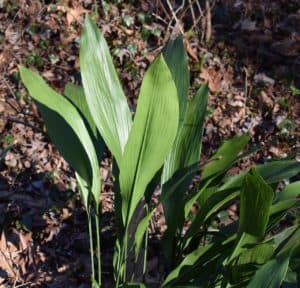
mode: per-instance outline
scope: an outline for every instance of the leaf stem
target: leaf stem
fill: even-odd
[[[98,272],[98,282],[100,288],[102,283],[101,280],[101,252],[100,237],[100,233],[99,216],[99,211],[97,211],[95,215],[96,222],[96,226],[97,242],[97,254]]]
[[[87,210],[88,222],[89,236],[90,248],[91,266],[92,275],[91,276],[92,280],[92,284],[95,279],[95,274],[94,257],[93,239],[92,226],[92,222],[90,211],[90,207],[88,211]]]

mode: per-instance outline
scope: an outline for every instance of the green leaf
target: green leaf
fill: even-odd
[[[215,176],[225,172],[229,168],[230,168],[236,159],[238,155],[244,147],[249,141],[249,135],[245,134],[240,136],[237,136],[224,142],[214,155],[209,159],[208,163],[204,166],[203,171],[201,175],[202,181],[206,181],[211,178]]]
[[[191,198],[185,205],[185,212],[186,216],[187,216],[195,202],[199,199],[201,207],[205,202],[209,198],[216,192],[220,182],[220,178],[233,164],[236,160],[243,147],[248,143],[249,139],[249,135],[245,134],[244,135],[238,136],[224,142],[214,155],[209,159],[208,163],[204,166],[203,171],[201,177],[200,187],[198,192],[194,195]]]
[[[264,237],[269,218],[270,209],[274,195],[272,188],[268,186],[254,168],[251,168],[244,179],[240,196],[240,216],[237,240],[235,247],[231,255],[226,261],[226,265],[231,265],[232,261],[238,257],[243,252],[247,249],[246,247],[250,245],[257,244]]]
[[[269,184],[277,183],[284,179],[288,179],[296,175],[300,172],[300,162],[292,160],[285,160],[283,161],[275,161],[256,166],[257,171],[265,181]],[[245,171],[233,176],[226,178],[224,185],[219,189],[230,189],[234,187],[241,187],[242,182],[244,177],[247,173],[247,171]]]
[[[270,208],[274,197],[274,193],[272,189],[263,179],[257,172],[253,167],[247,174],[244,180],[240,196],[240,213],[239,228],[238,233],[239,237],[244,233],[254,236],[258,240],[264,237],[265,232],[269,217]]]
[[[21,66],[20,71],[22,80],[33,99],[36,101],[45,123],[49,134],[52,140],[66,161],[70,164],[80,177],[82,185],[88,186],[86,191],[92,191],[95,202],[99,204],[100,184],[99,166],[95,150],[83,121],[80,115],[74,106],[66,99],[50,88],[40,76],[32,71]],[[88,195],[83,195],[84,203],[87,208],[88,203]]]
[[[246,249],[241,253],[230,267],[230,283],[236,285],[240,285],[237,287],[244,287],[246,282],[248,282],[252,275],[254,274],[258,267],[264,264],[272,258],[274,251],[274,245],[273,241],[267,241],[269,242],[262,243],[255,245],[248,245]]]
[[[271,231],[272,228],[277,225],[282,218],[292,209],[298,207],[300,207],[300,199],[289,199],[281,201],[275,203],[271,206],[270,213],[270,217],[268,225],[268,231]]]
[[[180,264],[169,273],[166,278],[161,287],[181,287],[176,285],[183,283],[180,281],[191,281],[194,275],[195,276],[201,272],[206,271],[206,273],[214,273],[215,271],[217,262],[224,256],[222,255],[227,255],[227,251],[230,246],[232,246],[235,237],[229,237],[223,241],[214,243],[207,244],[196,249],[190,253],[184,256],[184,257]],[[207,271],[208,264],[212,259],[214,270],[211,271]],[[208,279],[212,275],[207,275]]]
[[[151,210],[153,211],[148,212],[146,216],[140,220],[137,226],[135,234],[135,257],[136,257],[135,261],[137,262],[139,254],[143,239],[144,239],[145,233],[151,219],[155,211],[155,209]]]
[[[87,16],[84,26],[80,44],[80,65],[83,85],[89,109],[95,123],[102,137],[109,149],[117,160],[118,165],[120,165],[122,155],[131,127],[132,120],[129,108],[123,91],[112,61],[106,41],[99,31],[95,23]]]
[[[184,205],[185,193],[198,169],[198,164],[201,147],[201,140],[203,132],[203,125],[207,104],[208,90],[207,85],[203,85],[198,91],[194,98],[188,101],[187,107],[183,124],[179,129],[170,154],[165,162],[163,171],[164,173],[162,181],[168,180],[162,185],[162,194],[168,194],[167,198],[163,203],[167,227],[168,227],[164,238],[164,251],[166,254],[167,259],[171,260],[172,248],[176,231],[181,231],[184,220]],[[174,203],[178,203],[178,205],[174,205]]]
[[[201,142],[203,131],[203,125],[207,106],[208,96],[208,89],[207,85],[202,85],[198,91],[193,99],[187,102],[187,107],[186,112],[184,118],[183,125],[180,127],[171,151],[168,156],[167,160],[165,162],[164,166],[162,179],[162,183],[164,183],[172,177],[176,171],[194,164],[198,162],[199,160],[201,148]]]
[[[84,93],[83,87],[77,86],[71,83],[67,83],[64,90],[64,94],[72,103],[78,110],[85,121],[85,123],[97,153],[98,159],[100,162],[104,152],[105,146],[103,140],[100,135],[94,122],[89,110]]]
[[[167,44],[162,51],[165,61],[169,68],[173,78],[175,85],[176,85],[179,103],[179,123],[183,122],[185,115],[188,96],[188,92],[190,79],[188,65],[188,60],[183,41],[182,35],[178,35],[176,39],[170,39]]]
[[[187,188],[190,184],[192,179],[196,172],[198,168],[197,162],[196,164],[181,169],[174,174],[172,178],[167,181],[164,185],[164,189],[161,198],[163,204],[164,214],[167,226],[167,229],[164,234],[163,241],[163,251],[166,259],[169,265],[174,261],[175,254],[174,251],[176,245],[178,245],[178,242],[176,238],[181,236],[181,232],[184,222],[184,201],[186,194],[185,195]]]
[[[147,186],[162,165],[168,152],[170,151],[177,132],[179,112],[176,88],[170,72],[162,56],[159,56],[151,65],[146,73],[142,83],[137,109],[134,121],[124,153],[120,168],[120,184],[122,199],[122,211],[124,224],[127,226],[130,219],[138,203],[144,195]]]
[[[288,255],[283,255],[285,256],[277,257],[269,261],[260,268],[250,282],[247,287],[248,288],[279,288],[287,272],[290,258]]]
[[[95,138],[96,136],[97,138],[97,128],[90,113],[85,97],[83,88],[79,86],[77,86],[71,83],[67,83],[64,90],[64,94],[72,103],[79,111],[86,120]]]
[[[300,194],[300,181],[296,181],[296,182],[290,184],[285,187],[282,192],[280,192],[276,200],[280,201],[285,200],[291,199],[293,198],[297,198]]]

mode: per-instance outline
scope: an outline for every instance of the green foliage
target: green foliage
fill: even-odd
[[[75,171],[84,204],[88,213],[92,272],[92,287],[101,287],[101,257],[99,217],[101,182],[99,171],[105,144],[112,153],[117,231],[113,264],[116,287],[146,287],[146,283],[138,283],[147,272],[148,226],[158,204],[163,205],[167,227],[162,243],[166,259],[164,280],[160,287],[277,287],[285,283],[297,285],[297,272],[299,277],[299,219],[294,219],[293,226],[270,236],[270,232],[288,213],[299,208],[299,181],[288,185],[275,196],[274,189],[280,181],[289,179],[300,172],[300,163],[292,160],[272,162],[254,167],[235,176],[229,176],[227,172],[239,159],[249,140],[249,135],[241,135],[225,141],[204,166],[199,167],[204,120],[207,113],[208,90],[207,85],[201,85],[195,96],[188,100],[189,79],[188,62],[181,36],[168,42],[163,51],[150,66],[143,79],[135,115],[133,120],[105,40],[92,20],[87,17],[80,42],[80,62],[83,87],[67,84],[63,97],[49,87],[40,76],[24,67],[20,67],[21,78],[38,107],[53,142]],[[216,216],[226,213],[227,206],[239,199],[239,223],[233,221],[226,225],[216,225]],[[150,200],[157,185],[161,186],[161,195],[155,205]],[[201,174],[200,184],[189,189],[195,174]],[[146,18],[139,15],[139,21],[146,24]],[[199,208],[197,213],[192,212],[194,204]],[[95,220],[96,232],[92,228],[93,216]],[[97,266],[94,262],[94,247],[96,251]],[[124,25],[131,26],[127,19],[123,19]],[[143,269],[136,269],[143,262]]]

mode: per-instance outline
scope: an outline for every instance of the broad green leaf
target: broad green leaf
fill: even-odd
[[[264,236],[269,217],[270,208],[274,197],[274,193],[272,189],[263,179],[257,172],[253,167],[247,174],[244,181],[240,195],[240,215],[238,237],[245,233],[253,236],[259,240]]]
[[[187,187],[191,184],[191,181],[196,172],[198,168],[197,162],[196,164],[183,168],[179,170],[174,174],[172,178],[167,181],[164,185],[164,190],[161,199],[163,204],[164,214],[167,226],[167,229],[164,234],[163,241],[163,251],[166,259],[170,265],[173,261],[175,256],[173,252],[178,241],[176,241],[177,236],[181,236],[181,232],[184,222],[185,218],[184,211],[184,201],[186,194]]]
[[[91,115],[85,97],[83,88],[79,86],[77,86],[71,83],[67,83],[64,90],[64,94],[72,103],[78,110],[85,121],[85,123],[97,153],[98,159],[100,162],[104,152],[105,146],[103,141],[99,133]]]
[[[181,274],[183,269],[187,266],[189,266],[193,267],[199,259],[199,258],[203,256],[210,251],[210,249],[215,246],[213,244],[209,244],[207,245],[199,248],[190,253],[191,254],[186,255],[182,262],[173,270],[169,273],[162,285],[162,287],[174,287],[173,285],[169,286],[169,283],[175,280],[179,280],[180,274]]]
[[[297,181],[287,185],[279,194],[277,198],[278,201],[287,200],[293,198],[297,198],[300,194],[300,181]]]
[[[184,121],[185,114],[188,96],[188,92],[190,79],[188,65],[188,60],[185,49],[182,35],[178,35],[175,39],[170,39],[167,44],[162,51],[165,61],[168,66],[173,78],[175,84],[177,89],[177,94],[179,102],[179,123]],[[178,127],[182,126],[180,123]]]
[[[204,166],[203,171],[201,175],[202,181],[206,181],[211,178],[218,174],[223,173],[234,163],[238,155],[248,142],[250,138],[248,134],[243,134],[245,135],[237,136],[224,142],[214,155],[210,158],[208,163]]]
[[[267,241],[267,242],[254,245],[248,245],[246,249],[240,254],[230,267],[230,283],[236,285],[239,287],[244,287],[245,285],[256,271],[258,267],[264,264],[272,258],[274,251],[274,245],[273,241]]]
[[[245,177],[243,183],[240,195],[240,215],[237,242],[230,258],[226,261],[228,265],[241,254],[245,250],[247,245],[257,244],[264,237],[269,218],[270,209],[274,195],[272,188],[266,184],[266,183],[253,167],[252,167]]]
[[[125,95],[122,89],[110,55],[108,47],[104,38],[101,34],[96,25],[89,17],[86,17],[80,44],[80,66],[84,90],[89,109],[95,123],[102,137],[109,149],[117,160],[118,165],[120,165],[122,155],[131,127],[132,119]]]
[[[192,280],[191,278],[204,270],[208,272],[205,265],[207,265],[212,259],[215,267],[213,271],[210,272],[215,273],[216,265],[217,261],[222,258],[222,254],[227,255],[227,251],[229,247],[233,244],[234,237],[230,237],[221,242],[215,243],[211,243],[200,247],[196,249],[190,253],[184,256],[184,258],[181,263],[168,274],[165,280],[162,285],[162,287],[180,287],[179,283],[182,281],[187,281]]]
[[[79,86],[77,86],[71,83],[67,83],[64,90],[64,94],[73,104],[80,112],[87,122],[95,139],[97,136],[97,128],[91,115],[85,97],[83,88]]]
[[[172,149],[167,158],[164,165],[162,179],[162,183],[164,183],[172,177],[176,171],[194,164],[199,161],[201,146],[201,142],[203,131],[203,125],[206,111],[207,107],[208,95],[208,89],[207,85],[202,85],[198,91],[193,99],[187,101],[187,106],[185,115],[183,123],[180,127],[173,145]]]
[[[199,191],[193,195],[189,201],[185,205],[185,215],[187,216],[195,202],[199,200],[201,207],[209,197],[210,197],[216,192],[219,185],[219,179],[233,164],[236,160],[239,154],[244,147],[249,141],[249,137],[246,133],[245,135],[237,136],[224,142],[214,155],[209,159],[208,163],[204,166],[203,171],[201,175],[201,179]]]
[[[289,255],[284,255],[280,257],[277,257],[269,261],[260,268],[256,273],[250,282],[247,286],[247,288],[276,288],[280,287],[281,284],[284,279],[287,272],[290,258]]]
[[[212,196],[208,198],[195,218],[191,226],[185,236],[185,238],[188,238],[195,234],[201,225],[220,210],[230,203],[233,199],[239,195],[243,180],[248,171],[246,171],[227,178],[225,183],[219,187],[217,191]],[[300,172],[300,166],[298,162],[289,160],[287,161],[276,161],[256,166],[256,170],[267,183],[270,184],[276,183],[284,179],[287,179],[292,177]],[[272,206],[270,212],[272,216],[270,219],[271,222],[276,224],[286,212],[286,210],[294,206],[295,202],[292,201],[283,203],[278,206]],[[275,218],[275,209],[279,209],[276,219]],[[268,227],[271,225],[269,222]],[[282,207],[282,209],[278,208]]]
[[[282,161],[275,161],[259,165],[256,166],[256,170],[265,181],[269,184],[276,183],[285,179],[288,179],[296,175],[300,172],[300,162],[292,160],[286,160]],[[219,190],[228,189],[235,187],[241,187],[242,182],[244,177],[247,173],[247,171],[243,171],[237,175],[228,177],[225,182]]]
[[[247,287],[250,288],[258,287],[259,288],[274,288],[281,287],[281,284],[285,278],[287,273],[289,264],[294,255],[299,254],[300,250],[300,231],[299,226],[292,234],[289,239],[284,241],[277,250],[279,250],[274,258],[261,267],[256,273],[251,281]],[[268,277],[265,276],[268,275]]]
[[[36,101],[45,123],[49,134],[52,140],[62,155],[80,177],[82,185],[87,185],[87,191],[92,191],[96,203],[99,203],[100,183],[99,166],[95,150],[86,128],[82,119],[75,107],[66,99],[51,89],[39,75],[24,67],[20,67],[20,71],[22,80],[32,97]],[[83,195],[85,207],[87,205],[88,195]]]
[[[207,106],[208,89],[207,85],[203,85],[198,91],[193,99],[188,101],[186,112],[183,124],[179,129],[170,154],[165,162],[163,173],[164,173],[162,181],[165,181],[162,187],[162,194],[168,194],[167,198],[163,203],[167,227],[168,227],[165,236],[165,247],[164,252],[170,251],[167,254],[171,253],[175,234],[174,233],[181,230],[184,220],[184,205],[185,193],[191,182],[197,170],[201,147],[201,140],[203,132],[203,124]],[[167,259],[171,260],[169,255],[168,254]],[[178,205],[174,205],[174,203],[178,203]]]
[[[120,168],[120,184],[122,199],[122,211],[124,224],[127,226],[138,203],[144,195],[147,185],[153,178],[155,174],[161,167],[167,155],[171,148],[177,132],[179,112],[178,107],[177,91],[171,74],[161,54],[151,65],[144,77],[142,84],[135,117],[133,125],[124,152]]]
[[[200,227],[214,215],[219,211],[226,205],[239,195],[239,191],[231,190],[223,190],[214,194],[209,198],[207,200],[201,208],[199,212],[193,220],[192,224],[191,225],[186,233],[184,237],[186,242],[188,238],[189,238],[196,234]]]

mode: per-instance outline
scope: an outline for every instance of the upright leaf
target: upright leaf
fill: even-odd
[[[79,86],[77,86],[71,83],[67,83],[64,90],[64,94],[73,104],[80,112],[85,119],[90,128],[92,133],[95,138],[97,137],[97,128],[90,112],[86,101],[86,97],[85,97],[83,88]]]
[[[117,161],[118,165],[120,165],[122,154],[127,141],[132,121],[130,111],[124,93],[122,89],[110,55],[108,47],[104,38],[101,34],[96,25],[88,16],[85,23],[81,39],[80,48],[80,64],[83,86],[90,112],[97,127],[103,139]]]
[[[168,152],[170,151],[177,132],[179,112],[176,88],[170,72],[162,56],[159,56],[152,64],[146,73],[142,84],[136,113],[134,121],[124,153],[120,168],[120,185],[122,197],[122,206],[123,220],[126,226],[138,203],[143,196],[148,184],[162,165]]]
[[[99,203],[100,183],[99,168],[96,153],[93,145],[83,121],[75,107],[66,99],[51,89],[39,75],[24,67],[20,67],[20,71],[22,80],[32,97],[36,101],[45,123],[49,134],[52,140],[64,158],[74,169],[80,177],[80,184],[88,186],[86,191],[92,191],[96,202]],[[88,203],[88,195],[83,195],[85,207]]]
[[[241,236],[243,232],[249,234],[259,239],[260,239],[264,236],[269,217],[270,209],[274,197],[274,193],[272,189],[262,178],[255,169],[251,169],[246,176],[242,188],[240,198],[240,213],[239,228],[238,235]]]
[[[198,162],[199,160],[201,148],[201,141],[203,133],[203,126],[204,120],[206,113],[208,97],[208,88],[206,84],[205,84],[198,90],[194,98],[188,101],[187,102],[187,107],[184,118],[183,125],[179,127],[178,133],[177,135],[171,151],[168,156],[165,162],[164,166],[162,179],[162,183],[164,183],[170,179],[178,170],[189,166],[194,164]]]
[[[238,233],[236,246],[227,262],[229,263],[236,258],[245,250],[247,245],[257,244],[264,237],[269,218],[270,209],[274,195],[272,188],[268,185],[264,181],[253,167],[247,174],[244,180],[240,197],[240,216]]]
[[[177,89],[177,94],[179,102],[179,127],[184,120],[187,102],[188,96],[188,92],[190,79],[188,65],[188,60],[183,41],[182,35],[178,35],[175,39],[170,39],[167,44],[162,51],[165,61],[168,66],[173,78],[175,84]]]
[[[103,155],[105,147],[103,140],[100,135],[94,122],[89,110],[84,93],[83,88],[79,86],[77,86],[71,83],[67,83],[64,90],[64,94],[74,105],[77,108],[84,120],[89,133],[92,140],[97,153],[98,159],[100,162]]]

